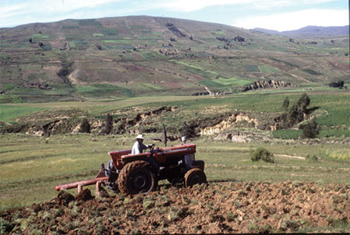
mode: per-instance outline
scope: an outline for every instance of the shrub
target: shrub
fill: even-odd
[[[103,127],[101,131],[102,134],[110,134],[113,128],[113,116],[108,113],[105,119],[105,122]]]
[[[334,81],[336,82],[332,82],[328,85],[331,87],[339,88],[343,88],[344,86],[344,81]]]
[[[84,118],[80,126],[80,132],[83,133],[90,133],[91,127],[88,120],[85,118]]]
[[[52,46],[49,44],[47,45],[43,45],[42,48],[41,46],[42,50],[47,51],[51,51],[52,50]]]
[[[273,154],[264,148],[261,147],[251,151],[250,153],[250,157],[252,161],[257,161],[262,160],[266,162],[273,163],[274,163],[274,158]]]
[[[317,162],[318,161],[318,157],[315,155],[309,156],[311,155],[308,155],[304,158],[309,162]]]
[[[317,136],[318,133],[319,135],[318,125],[314,117],[312,120],[305,125],[303,126],[301,126],[302,132],[301,138],[305,139],[306,138],[316,138]]]
[[[288,111],[289,105],[290,104],[289,97],[286,97],[283,102],[282,107],[285,111]]]

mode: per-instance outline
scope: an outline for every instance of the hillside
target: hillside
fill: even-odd
[[[188,95],[212,92],[219,93],[239,91],[242,87],[257,81],[282,81],[297,86],[312,86],[326,85],[332,81],[343,80],[348,81],[349,67],[349,40],[347,36],[339,35],[325,39],[290,39],[224,25],[169,18],[140,16],[109,18],[83,20],[68,20],[52,23],[38,23],[0,29],[0,103],[84,100],[105,98],[114,99],[120,97],[129,97],[155,95]]]
[[[273,35],[288,36],[300,38],[312,38],[323,37],[327,37],[331,38],[337,36],[341,36],[341,35],[345,36],[349,35],[349,25],[345,26],[336,26],[330,27],[310,26],[304,27],[297,30],[284,31],[280,32],[278,31],[260,28],[254,28],[253,30]]]

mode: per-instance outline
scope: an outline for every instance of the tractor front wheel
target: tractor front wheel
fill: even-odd
[[[200,169],[198,168],[194,168],[190,170],[185,174],[185,187],[191,187],[196,184],[200,184],[205,183],[207,182],[205,173]]]
[[[154,174],[151,170],[151,164],[145,161],[134,161],[125,165],[119,175],[118,180],[118,187],[121,193],[132,195],[142,193],[149,193],[155,186],[155,178]]]

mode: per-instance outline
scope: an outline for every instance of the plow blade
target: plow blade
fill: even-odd
[[[100,177],[102,178],[97,178],[88,180],[80,181],[72,183],[65,184],[56,186],[55,189],[57,191],[74,188],[78,188],[78,194],[81,191],[83,186],[95,184],[99,182],[104,182],[108,181],[108,177]]]
[[[109,177],[106,177],[105,175],[105,171],[104,164],[102,164],[100,170],[94,179],[86,180],[70,183],[59,185],[55,187],[56,192],[57,191],[75,188],[77,188],[79,193],[82,191],[84,186],[96,184],[96,191],[98,194],[100,186],[108,181]]]

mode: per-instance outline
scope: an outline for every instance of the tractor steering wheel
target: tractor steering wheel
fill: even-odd
[[[149,149],[150,149],[149,152],[152,153],[154,152],[154,148],[155,146],[153,143],[152,145],[148,145]],[[149,148],[149,146],[150,146],[150,147]]]
[[[157,147],[155,148],[153,145],[150,151],[152,157],[153,155],[158,153],[160,149]]]

